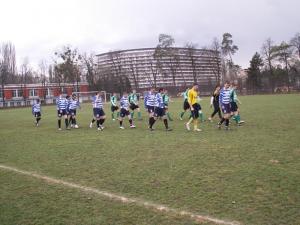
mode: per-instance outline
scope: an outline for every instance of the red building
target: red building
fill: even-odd
[[[4,86],[4,90],[0,89],[0,107],[6,106],[9,107],[19,106],[32,105],[36,99],[40,99],[42,101],[47,104],[53,104],[57,96],[61,93],[68,95],[70,95],[74,92],[88,92],[88,83],[84,82],[80,82],[77,89],[77,84],[71,84],[63,83],[59,85],[58,83],[40,84],[9,84]],[[4,101],[2,100],[4,95]]]

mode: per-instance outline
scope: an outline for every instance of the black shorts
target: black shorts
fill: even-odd
[[[69,115],[74,116],[76,116],[76,109],[70,109],[69,111]]]
[[[166,115],[165,112],[165,108],[161,108],[157,107],[156,106],[154,116],[157,117],[162,117]]]
[[[231,112],[235,112],[238,111],[238,104],[237,106],[236,102],[231,102],[230,104],[231,108]]]
[[[120,113],[120,117],[123,118],[126,116],[129,116],[130,114],[129,110],[122,108],[121,107]]]
[[[102,108],[93,108],[94,117],[97,118],[104,116],[105,114]]]
[[[139,106],[133,103],[130,104],[130,109],[133,110],[140,108],[139,107]]]
[[[190,106],[187,99],[185,101],[184,99],[183,108],[185,110],[186,110],[190,108]]]
[[[113,112],[118,110],[120,108],[117,106],[113,106],[112,104],[111,109],[112,113]]]
[[[148,113],[152,113],[155,112],[155,107],[153,106],[147,106]]]
[[[230,103],[226,104],[222,104],[221,107],[223,113],[226,114],[230,114],[231,112],[231,107]]]
[[[191,112],[193,118],[195,119],[199,118],[199,111],[201,108],[201,106],[197,103],[196,103],[192,105],[194,110],[192,111]]]
[[[37,117],[35,118],[40,117],[41,117],[41,112],[34,112],[34,117]]]
[[[59,118],[60,117],[67,115],[67,111],[64,109],[62,110],[57,110],[57,114]]]

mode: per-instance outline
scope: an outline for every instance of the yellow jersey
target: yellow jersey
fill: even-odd
[[[193,104],[197,103],[198,96],[198,92],[193,89],[190,89],[188,92],[188,103],[191,105],[195,105]]]

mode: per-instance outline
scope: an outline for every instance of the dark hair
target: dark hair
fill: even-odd
[[[193,83],[193,86],[198,86],[198,84],[197,83]]]
[[[36,102],[39,103],[40,101],[40,99],[36,99]]]
[[[230,84],[230,81],[227,80],[223,83],[226,84]]]
[[[68,96],[67,94],[66,99],[70,98],[69,94]]]
[[[164,88],[159,88],[159,92],[160,92],[164,91]]]

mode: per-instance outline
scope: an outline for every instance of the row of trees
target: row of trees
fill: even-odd
[[[250,62],[250,66],[247,70],[247,88],[255,93],[262,91],[269,91],[273,92],[280,91],[285,91],[289,92],[292,88],[300,88],[296,85],[300,80],[300,33],[297,33],[289,42],[283,41],[279,44],[274,43],[274,41],[270,38],[265,41],[262,46],[260,53],[256,52],[252,58]]]

